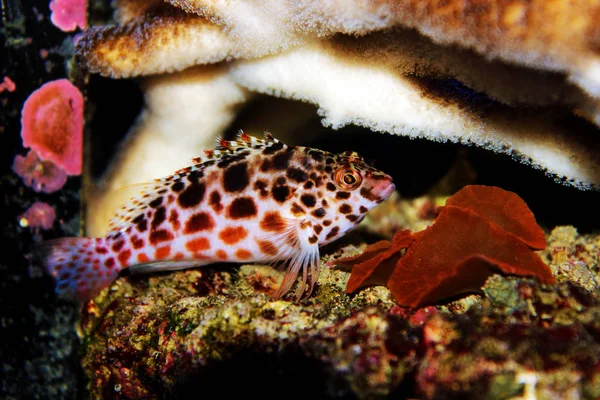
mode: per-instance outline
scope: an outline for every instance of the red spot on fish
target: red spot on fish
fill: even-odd
[[[242,226],[237,226],[233,227],[228,227],[222,230],[219,234],[219,238],[226,244],[231,245],[237,243],[247,237],[248,233],[246,229]]]
[[[178,218],[178,213],[176,209],[171,209],[169,216],[169,219],[168,219],[170,223],[173,228],[173,230],[177,231],[180,229],[180,225],[181,225]]]
[[[183,253],[179,252],[177,252],[173,257],[173,259],[177,260],[181,260],[185,259],[185,255]]]
[[[137,236],[132,236],[130,239],[130,241],[134,249],[139,249],[143,247],[144,245],[144,240],[140,238]]]
[[[123,239],[120,239],[112,245],[112,248],[113,252],[118,253],[123,247],[125,243]]]
[[[119,262],[122,266],[126,266],[127,264],[127,262],[131,256],[131,250],[127,249],[125,249],[118,254],[118,258]]]
[[[214,191],[212,193],[211,191],[209,202],[210,204],[213,209],[217,214],[221,212],[223,208],[223,206],[221,202],[221,197],[219,193],[220,192]]]
[[[147,220],[145,219],[143,214],[139,215],[141,216],[136,217],[133,221],[136,225],[137,230],[141,233],[146,231],[147,229]]]
[[[98,254],[107,254],[108,252],[108,250],[104,247],[96,247],[95,252]]]
[[[164,221],[166,218],[166,211],[165,207],[158,207],[154,213],[154,217],[151,223],[151,226],[152,230],[156,230]]]
[[[225,260],[228,259],[227,253],[224,250],[220,249],[218,250],[217,250],[215,254],[217,258],[221,260]]]
[[[148,256],[144,253],[139,253],[137,256],[137,258],[138,262],[142,263],[146,263],[150,261]]]
[[[263,230],[273,232],[281,232],[285,229],[286,223],[285,225],[285,220],[281,217],[280,213],[276,211],[271,211],[266,213],[260,223],[260,228]]]
[[[235,254],[236,258],[240,260],[247,260],[251,258],[252,257],[252,253],[249,251],[245,249],[238,249]]]
[[[111,257],[106,260],[104,264],[106,268],[113,268],[115,265],[115,259]],[[78,268],[78,272],[84,272],[79,270]]]
[[[258,245],[261,252],[267,255],[268,255],[272,256],[277,254],[278,252],[277,248],[275,246],[272,242],[264,240],[257,240],[256,242]]]
[[[337,260],[339,264],[354,266],[346,292],[351,292],[363,286],[371,284],[386,284],[400,305],[414,307],[430,304],[459,294],[478,291],[488,277],[495,272],[534,277],[544,284],[556,283],[549,268],[533,250],[539,250],[545,247],[545,237],[528,207],[516,194],[495,187],[477,186],[468,186],[450,198],[442,208],[434,224],[425,230],[414,234],[407,231],[397,232],[392,242],[382,241],[370,246],[359,256]]]
[[[205,184],[198,182],[193,182],[181,192],[178,197],[179,205],[184,208],[189,208],[194,207],[201,203],[203,199],[205,192]]]
[[[186,248],[190,251],[194,253],[209,249],[210,247],[210,243],[208,239],[204,237],[200,237],[202,238],[198,238],[188,241],[186,244]]]
[[[160,242],[171,240],[173,239],[173,235],[168,231],[163,229],[161,230],[154,231],[150,233],[150,243],[154,245],[155,245]]]
[[[171,246],[170,245],[166,245],[158,248],[155,253],[155,257],[157,260],[161,260],[167,258],[170,254],[171,250]]]
[[[185,225],[184,234],[191,234],[196,233],[200,231],[209,230],[213,229],[215,225],[213,220],[211,216],[205,212],[201,212],[193,215],[186,221]]]
[[[228,216],[232,219],[239,219],[252,217],[256,216],[257,212],[257,208],[254,200],[250,197],[238,197],[233,200],[229,206],[228,211]]]

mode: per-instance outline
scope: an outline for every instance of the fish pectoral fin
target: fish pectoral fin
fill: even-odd
[[[310,296],[318,279],[320,271],[320,257],[318,245],[314,244],[302,249],[294,254],[288,261],[285,274],[280,286],[274,295],[275,298],[280,298],[288,292],[298,276],[301,269],[302,271],[302,282],[296,293],[296,300],[298,300],[306,293],[306,297]]]
[[[164,271],[172,271],[191,268],[198,267],[208,264],[208,262],[204,260],[175,260],[171,261],[165,260],[151,262],[140,264],[135,265],[128,267],[125,271],[129,274],[140,274],[157,272]]]
[[[297,299],[300,299],[304,293],[308,296],[312,293],[315,283],[318,279],[320,271],[320,256],[318,242],[311,243],[310,238],[315,235],[311,224],[304,219],[284,218],[285,228],[276,233],[270,233],[264,238],[273,244],[279,251],[279,256],[276,262],[285,260],[285,274],[279,288],[274,295],[275,298],[280,298],[288,292],[302,270],[302,282],[297,291]]]

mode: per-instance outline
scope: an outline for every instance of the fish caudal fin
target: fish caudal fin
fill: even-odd
[[[105,245],[104,238],[61,238],[44,242],[36,246],[33,251],[35,257],[49,274],[56,279],[56,292],[59,296],[82,301],[89,300],[110,284],[117,276],[120,270]]]

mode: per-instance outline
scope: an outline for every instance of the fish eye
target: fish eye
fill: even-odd
[[[356,189],[360,185],[362,181],[362,177],[358,171],[347,166],[345,166],[338,169],[335,174],[334,179],[336,184],[341,190],[345,190],[347,191]]]

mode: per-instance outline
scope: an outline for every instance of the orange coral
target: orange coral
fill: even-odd
[[[467,186],[450,198],[442,209],[434,224],[423,231],[415,233],[404,231],[397,232],[392,241],[382,241],[368,246],[361,255],[338,260],[339,264],[354,267],[347,288],[348,294],[366,285],[383,284],[389,288],[399,305],[415,307],[433,303],[464,293],[477,291],[489,276],[495,272],[534,277],[543,283],[556,283],[549,268],[533,250],[543,249],[546,244],[544,233],[537,224],[532,213],[522,199],[514,193],[496,187],[480,186]]]

